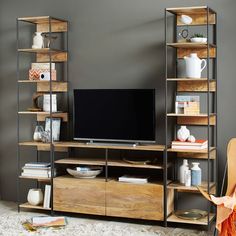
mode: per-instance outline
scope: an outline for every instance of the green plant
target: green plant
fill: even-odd
[[[195,33],[195,34],[190,37],[192,38],[204,38],[204,35],[199,33]]]

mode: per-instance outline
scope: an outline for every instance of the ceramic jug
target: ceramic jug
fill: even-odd
[[[42,32],[35,32],[33,39],[33,43],[32,48],[34,49],[38,49],[43,48],[44,44],[44,37],[42,36]]]
[[[205,59],[203,59],[201,60],[197,55],[197,53],[191,53],[190,56],[186,56],[184,57],[186,70],[186,77],[191,78],[201,78],[201,73],[204,68],[205,68],[207,63]],[[204,63],[203,68],[202,66],[202,62]]]

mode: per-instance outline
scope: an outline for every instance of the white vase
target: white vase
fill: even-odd
[[[191,53],[190,56],[184,56],[184,58],[186,69],[186,77],[191,78],[201,78],[201,73],[204,68],[205,68],[207,63],[205,59],[200,59],[197,55],[196,53]],[[201,67],[203,61],[204,63],[203,67],[202,65]]]
[[[30,204],[36,206],[42,204],[43,200],[43,194],[41,189],[30,189],[28,193],[27,199],[29,203]]]
[[[185,142],[188,138],[190,136],[190,132],[187,128],[186,126],[181,126],[181,127],[177,132],[177,139],[180,141]]]
[[[200,163],[196,162],[194,162],[192,163],[193,167],[191,169],[191,182],[192,186],[196,186],[201,185],[201,168],[199,166]]]
[[[44,37],[42,36],[42,32],[35,32],[35,34],[33,38],[33,43],[32,48],[34,49],[38,49],[43,48],[44,42]]]
[[[184,158],[183,163],[180,167],[179,170],[179,180],[181,184],[185,184],[185,170],[186,172],[189,168],[188,165],[188,161],[189,160],[185,159]]]

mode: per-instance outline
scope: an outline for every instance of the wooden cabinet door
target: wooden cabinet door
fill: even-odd
[[[106,183],[106,215],[111,216],[134,218],[146,219],[153,220],[163,220],[164,216],[163,197],[163,186],[161,185],[149,183],[145,184],[136,184],[120,182],[113,180]]]
[[[59,211],[71,212],[80,213],[90,214],[105,215],[105,180],[100,178],[90,179],[78,179],[68,176],[62,176],[54,178],[53,193],[53,202],[54,210]]]

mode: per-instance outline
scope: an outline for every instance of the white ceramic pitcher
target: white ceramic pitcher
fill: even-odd
[[[186,56],[184,57],[186,70],[186,77],[191,78],[201,78],[201,74],[202,70],[206,67],[207,63],[205,59],[200,59],[197,55],[197,53],[191,53],[190,56]],[[203,68],[202,66],[202,62],[204,62]]]
[[[44,44],[44,38],[42,34],[42,32],[35,32],[34,35],[33,39],[33,43],[32,48],[34,49],[38,49],[43,48]]]

